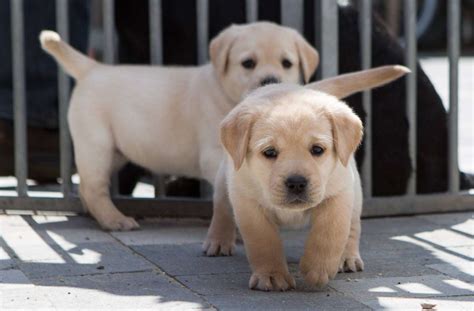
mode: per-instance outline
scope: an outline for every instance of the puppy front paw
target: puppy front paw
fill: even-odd
[[[300,264],[300,269],[306,283],[312,287],[321,288],[327,285],[329,281],[334,278],[338,271],[339,266],[337,261],[331,260],[317,260],[319,259],[312,260],[308,260],[303,258]]]
[[[233,255],[235,248],[235,236],[231,236],[227,237],[225,236],[218,238],[213,238],[208,236],[203,244],[203,249],[204,253],[208,256],[229,256]]]
[[[251,277],[249,281],[249,287],[250,289],[266,291],[284,291],[296,288],[296,283],[293,277],[287,272],[282,272],[262,273],[254,272]]]
[[[363,271],[364,269],[364,263],[359,254],[352,256],[344,256],[339,267],[339,272],[354,272]]]

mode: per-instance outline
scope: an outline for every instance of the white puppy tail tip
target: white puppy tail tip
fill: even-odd
[[[411,70],[408,68],[404,66],[400,65],[394,65],[393,68],[401,72],[402,73],[406,74],[407,73],[411,73]]]
[[[54,48],[61,40],[59,34],[53,31],[47,30],[42,30],[39,37],[43,49],[47,49]]]

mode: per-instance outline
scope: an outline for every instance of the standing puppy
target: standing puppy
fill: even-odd
[[[324,286],[339,270],[358,271],[363,270],[363,262],[359,253],[360,217],[362,206],[362,196],[360,180],[353,155],[362,138],[363,129],[361,121],[341,99],[356,92],[387,83],[407,73],[408,69],[401,66],[388,66],[345,75],[311,84],[305,87],[285,84],[264,87],[253,92],[226,117],[221,125],[221,140],[229,156],[222,167],[227,181],[230,198],[237,223],[243,238],[248,258],[253,271],[249,284],[250,288],[262,290],[286,290],[295,287],[295,281],[289,272],[278,232],[280,226],[296,227],[310,224],[311,228],[300,267],[306,282],[311,285]]]
[[[219,124],[224,117],[240,100],[242,95],[262,85],[281,82],[292,83],[307,82],[318,65],[318,53],[295,30],[266,22],[261,22],[248,25],[232,26],[220,33],[210,44],[210,57],[212,63],[198,67],[118,66],[103,65],[83,55],[61,40],[57,32],[43,31],[40,36],[42,47],[56,59],[68,73],[76,79],[76,85],[72,94],[68,116],[69,125],[73,141],[77,168],[81,179],[80,192],[84,205],[105,230],[129,230],[139,227],[134,219],[123,215],[114,205],[110,198],[109,187],[111,173],[125,163],[131,161],[154,172],[202,178],[213,184],[223,153],[218,138]],[[220,242],[212,238],[217,229],[211,225],[209,246]],[[229,205],[225,195],[218,198],[219,206]],[[218,207],[214,217],[220,218]]]

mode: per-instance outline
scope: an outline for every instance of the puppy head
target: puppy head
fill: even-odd
[[[259,22],[245,25],[233,25],[225,29],[215,38],[210,42],[210,58],[224,90],[229,98],[236,102],[240,101],[243,95],[263,85],[282,82],[293,83],[308,82],[319,62],[319,56],[316,50],[297,32],[290,28],[267,22]]]
[[[350,157],[360,143],[362,136],[362,123],[350,108],[333,96],[295,86],[280,85],[282,86],[269,86],[252,94],[226,117],[221,126],[221,137],[223,145],[233,160],[235,169],[238,170],[245,165],[244,171],[260,191],[265,204],[278,208],[307,209],[319,204],[325,197],[327,184],[337,165],[347,166]]]

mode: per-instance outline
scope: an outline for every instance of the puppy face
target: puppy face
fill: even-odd
[[[264,204],[278,208],[301,210],[313,207],[320,203],[325,197],[327,184],[337,165],[347,165],[350,157],[362,138],[362,125],[360,120],[345,104],[326,94],[299,88],[278,94],[271,92],[262,96],[251,96],[236,108],[237,113],[231,113],[223,122],[221,134],[224,145],[234,161],[235,168],[239,169],[245,160],[245,170],[259,189]]]
[[[319,60],[318,52],[308,44],[301,35],[292,29],[267,22],[260,22],[246,25],[233,25],[222,32],[210,43],[210,58],[225,92],[233,101],[239,102],[243,95],[263,85],[282,82],[293,83],[307,82],[317,67]]]

